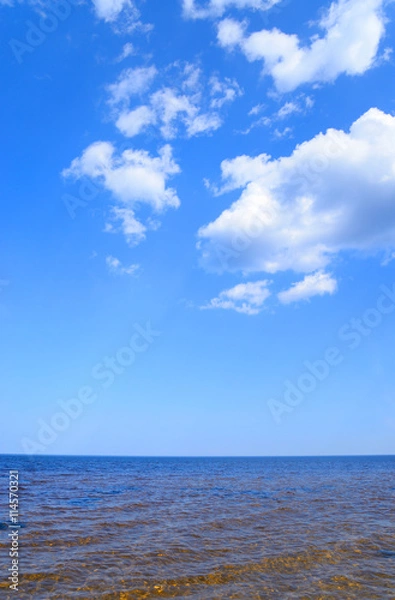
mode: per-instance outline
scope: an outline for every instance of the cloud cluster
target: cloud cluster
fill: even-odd
[[[386,252],[389,257],[395,248],[395,118],[373,107],[353,123],[348,133],[343,131],[330,129],[297,146],[291,156],[283,157],[273,160],[266,153],[256,157],[242,156],[222,162],[222,186],[216,193],[242,188],[241,196],[214,221],[201,228],[198,234],[202,265],[208,270],[216,272],[231,271],[274,273],[289,270],[304,273],[311,273],[322,270],[341,252],[348,251],[368,253]],[[308,280],[303,285],[310,285],[313,280]],[[292,292],[298,294],[303,286]]]
[[[240,283],[232,288],[222,291],[218,296],[214,298],[207,304],[201,307],[201,309],[224,309],[233,311],[251,316],[259,314],[265,306],[267,299],[272,295],[269,287],[272,282],[268,280],[261,280],[254,282]],[[292,303],[309,300],[315,296],[322,296],[326,294],[332,295],[337,291],[338,287],[337,281],[329,274],[322,271],[318,271],[310,275],[306,275],[304,279],[295,283],[288,289],[278,293],[277,297],[281,304],[287,305]]]
[[[270,282],[266,280],[253,282],[241,283],[230,289],[222,291],[219,296],[213,299],[201,309],[219,309],[233,310],[239,313],[250,315],[256,315],[262,310],[266,300],[271,294],[268,288]]]
[[[231,8],[260,10],[264,11],[269,9],[280,2],[280,0],[207,0],[204,4],[200,3],[195,0],[183,0],[183,12],[185,17],[191,19],[213,18],[222,16],[226,10]]]
[[[111,193],[116,202],[112,210],[113,218],[120,221],[122,230],[131,245],[138,243],[145,238],[146,230],[156,225],[149,220],[144,224],[134,215],[140,205],[148,205],[154,213],[160,213],[169,208],[177,208],[180,202],[175,190],[167,186],[167,181],[169,177],[180,172],[180,168],[172,157],[172,148],[166,144],[160,151],[158,156],[153,157],[146,151],[129,149],[117,154],[114,146],[109,142],[100,141],[92,144],[84,150],[81,156],[74,159],[69,168],[63,171],[63,176],[77,179],[86,177],[98,183]],[[114,231],[114,225],[108,224],[107,231]]]
[[[191,64],[186,64],[182,68],[178,65],[172,65],[163,84],[163,76],[160,85],[152,89],[154,81],[158,74],[156,67],[125,69],[116,82],[108,86],[109,100],[116,126],[125,137],[133,137],[153,126],[157,128],[164,139],[169,140],[180,134],[189,137],[212,132],[222,126],[222,117],[220,112],[224,105],[233,102],[242,92],[236,81],[226,78],[221,80],[215,75],[204,81],[201,69]],[[139,96],[140,101],[136,103],[135,96]],[[140,99],[145,92],[143,103]]]
[[[377,56],[379,45],[385,31],[385,18],[383,12],[384,0],[336,0],[318,23],[321,34],[314,35],[306,46],[297,35],[284,33],[278,29],[264,30],[248,34],[244,23],[231,19],[225,19],[220,22],[218,28],[218,42],[222,47],[230,49],[239,47],[249,61],[263,61],[263,73],[272,76],[278,92],[289,92],[304,84],[332,82],[341,74],[360,75],[372,67]]]
[[[160,79],[167,78],[173,85],[155,85],[159,77],[157,69],[153,66],[124,69],[116,81],[107,86],[108,103],[117,128],[127,137],[133,137],[151,126],[156,126],[164,139],[171,139],[181,133],[189,137],[216,130],[222,123],[220,112],[224,105],[234,101],[242,92],[235,81],[212,76],[205,81],[199,67],[188,64],[174,64],[161,75]],[[149,229],[156,229],[160,224],[156,218],[141,218],[137,213],[142,204],[148,205],[154,213],[159,213],[171,207],[178,208],[180,201],[174,188],[168,186],[168,178],[181,171],[172,157],[172,149],[167,143],[155,158],[146,151],[131,148],[119,153],[111,142],[100,141],[92,144],[63,171],[64,176],[76,179],[86,177],[101,184],[103,188],[111,193],[116,202],[111,209],[111,221],[106,224],[106,232],[122,231],[131,246],[144,240]]]

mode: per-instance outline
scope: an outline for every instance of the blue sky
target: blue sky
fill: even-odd
[[[393,342],[395,327],[395,174],[394,3],[379,0],[295,3],[291,0],[132,1],[114,0],[39,2],[1,2],[3,51],[2,131],[7,144],[3,152],[0,299],[2,381],[1,453],[158,455],[293,455],[394,453],[395,389]]]

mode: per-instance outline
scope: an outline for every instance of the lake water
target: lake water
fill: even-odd
[[[223,599],[395,599],[395,457],[275,458],[120,458],[0,456],[0,598],[69,599],[191,598],[200,600]],[[20,580],[18,593],[8,589],[9,550],[7,493],[9,469],[19,470],[20,532]]]

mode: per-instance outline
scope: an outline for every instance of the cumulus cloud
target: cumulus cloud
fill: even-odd
[[[378,53],[379,45],[385,31],[385,18],[383,12],[384,0],[336,0],[317,24],[322,33],[313,36],[309,44],[305,45],[296,34],[286,34],[275,28],[271,30],[266,29],[247,35],[245,24],[228,18],[219,23],[218,32],[218,43],[228,49],[239,47],[249,61],[263,61],[263,73],[271,76],[278,91],[289,92],[306,83],[315,83],[332,82],[341,74],[360,75],[373,66]]]
[[[141,266],[137,264],[132,264],[127,266],[123,265],[119,259],[115,257],[111,256],[106,256],[106,264],[110,273],[117,275],[135,275]]]
[[[388,255],[395,247],[395,118],[373,107],[352,124],[349,132],[331,129],[297,146],[291,156],[273,159],[265,153],[255,157],[243,156],[222,162],[222,186],[216,193],[242,188],[241,196],[214,221],[198,231],[202,265],[207,269],[215,272],[232,271],[274,273],[287,270],[308,273],[324,269],[338,253],[345,251],[368,253],[384,252]]]
[[[241,283],[232,288],[222,291],[218,297],[214,298],[206,305],[201,309],[222,309],[233,310],[239,313],[250,315],[256,315],[262,310],[266,300],[271,294],[268,288],[270,282],[266,280],[254,282]]]
[[[184,17],[192,19],[213,18],[222,16],[226,10],[231,8],[260,10],[264,11],[269,9],[281,0],[209,0],[204,3],[200,3],[195,0],[183,0],[183,7]]]
[[[121,228],[130,243],[137,243],[143,239],[148,225],[141,223],[134,214],[140,205],[148,205],[154,212],[159,213],[169,208],[177,208],[180,202],[175,190],[167,185],[168,178],[180,172],[180,168],[172,157],[172,148],[166,144],[160,151],[158,156],[152,157],[147,151],[128,149],[119,154],[110,142],[100,141],[92,144],[84,150],[81,156],[74,159],[69,168],[63,171],[63,176],[77,179],[87,177],[102,185],[104,189],[110,192],[117,203],[113,208],[112,212],[114,219],[121,221]],[[113,224],[107,227],[108,231],[114,230]]]
[[[121,133],[127,137],[132,137],[141,133],[149,127],[156,126],[163,137],[168,140],[180,134],[190,137],[215,131],[222,125],[223,120],[220,112],[226,104],[233,102],[242,92],[236,81],[228,78],[223,79],[213,76],[205,82],[200,69],[189,63],[183,66],[175,63],[162,77],[161,85],[143,96],[143,105],[130,104],[134,96],[148,91],[157,75],[155,67],[124,70],[115,83],[108,86],[109,100],[117,127]]]
[[[282,304],[288,304],[304,300],[308,300],[312,297],[317,295],[321,296],[327,294],[333,295],[337,290],[337,281],[330,275],[322,271],[319,271],[311,275],[306,275],[304,279],[295,283],[287,290],[283,291],[278,294],[278,298]]]

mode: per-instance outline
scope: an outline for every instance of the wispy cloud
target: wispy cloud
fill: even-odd
[[[136,264],[132,264],[127,266],[123,265],[119,259],[112,256],[106,256],[106,264],[110,273],[117,275],[128,275],[130,276],[135,275],[140,268],[140,265]]]
[[[141,94],[149,88],[157,74],[157,69],[153,66],[145,67],[129,68],[122,71],[116,82],[107,86],[110,104],[128,104],[132,96]]]
[[[302,280],[293,284],[288,290],[283,291],[278,294],[278,298],[282,304],[288,304],[299,301],[308,300],[312,297],[319,295],[320,296],[327,294],[333,295],[337,291],[338,285],[336,280],[329,274],[322,271],[319,271],[311,275],[308,275]]]
[[[268,10],[281,1],[282,0],[206,0],[206,2],[199,2],[195,0],[183,0],[183,13],[186,18],[194,19],[213,18],[222,16],[226,10],[231,8],[259,10],[264,11]]]
[[[267,280],[254,282],[241,283],[232,288],[222,291],[218,297],[214,298],[207,304],[201,307],[203,309],[218,309],[233,310],[239,313],[250,315],[254,315],[259,314],[263,308],[265,301],[271,294],[268,288],[270,282]]]
[[[279,123],[296,115],[304,117],[314,104],[313,98],[304,94],[298,94],[293,99],[286,102],[277,110],[270,115],[266,115],[258,116],[264,111],[265,107],[262,103],[255,106],[249,111],[248,116],[257,117],[246,130],[242,131],[243,134],[247,134],[256,127],[260,127],[262,126],[270,128],[274,137],[279,138],[288,136],[292,133],[292,128],[288,126],[281,129],[278,127]]]
[[[130,56],[131,56],[135,53],[135,49],[132,43],[130,42],[129,42],[125,44],[124,45],[121,52],[117,57],[115,62],[121,62]]]

